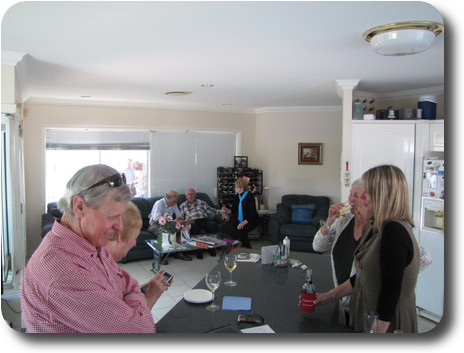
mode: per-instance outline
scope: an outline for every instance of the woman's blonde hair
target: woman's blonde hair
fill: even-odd
[[[128,241],[131,234],[134,230],[140,230],[142,226],[142,220],[140,212],[137,206],[133,202],[129,202],[128,207],[122,217],[123,225],[123,230],[114,234],[112,240],[117,240],[119,236],[124,242]]]
[[[373,220],[374,218],[373,231],[375,232],[379,231],[387,221],[394,220],[400,220],[405,221],[412,225],[414,225],[410,214],[409,199],[409,193],[406,179],[402,171],[397,167],[393,165],[382,165],[370,169],[363,174],[362,181],[366,192],[373,202]]]
[[[235,181],[235,186],[238,187],[243,188],[245,192],[248,188],[248,181],[244,178],[240,178]]]

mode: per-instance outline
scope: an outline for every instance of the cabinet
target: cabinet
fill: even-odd
[[[234,182],[239,178],[246,177],[250,178],[249,182],[248,191],[260,200],[263,190],[263,175],[261,170],[253,168],[241,168],[221,167],[217,167],[217,194],[219,206],[224,207],[231,208],[235,195],[235,187]]]
[[[415,123],[398,123],[388,122],[383,123],[373,122],[371,123],[353,123],[352,138],[353,143],[352,148],[352,181],[361,177],[364,172],[371,168],[381,164],[392,164],[398,166],[403,172],[407,179],[410,192],[410,205],[413,205],[412,199],[414,186],[415,140]]]
[[[443,313],[444,281],[444,233],[420,229],[423,169],[423,161],[424,157],[444,158],[444,121],[419,121],[413,122],[404,121],[390,122],[382,122],[378,121],[366,122],[361,121],[352,123],[352,181],[360,177],[369,168],[382,164],[393,164],[398,166],[404,173],[408,181],[414,226],[413,230],[418,242],[432,254],[433,262],[431,266],[419,274],[416,290],[416,303],[420,310],[420,315],[439,321]],[[433,285],[433,291],[429,290]]]
[[[433,151],[444,152],[444,145],[445,141],[444,134],[444,121],[438,121],[435,123],[431,123],[430,126],[430,142],[431,149],[429,150]]]

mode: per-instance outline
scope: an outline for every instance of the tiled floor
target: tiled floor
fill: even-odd
[[[202,280],[207,272],[217,265],[219,257],[212,257],[207,251],[202,252],[204,257],[201,261],[193,254],[192,261],[184,261],[179,259],[169,258],[169,264],[160,268],[167,271],[175,277],[170,288],[162,295],[153,308],[152,312],[155,322],[159,321],[178,301],[182,300],[185,292],[195,287],[198,282]],[[119,265],[124,269],[142,284],[147,282],[154,274],[152,271],[152,260],[142,260]],[[426,319],[419,316],[418,318],[419,332],[425,332],[430,330],[436,326],[435,322]],[[261,246],[270,244],[265,241],[252,241],[252,247],[260,253]]]
[[[161,266],[161,269],[166,271],[173,275],[173,281],[171,287],[162,295],[153,308],[152,312],[155,322],[159,321],[178,301],[182,299],[185,292],[196,286],[198,282],[204,278],[205,274],[218,264],[219,256],[213,257],[205,250],[202,260],[197,259],[195,255],[191,256],[193,261],[185,261],[168,257],[169,264],[165,266]],[[119,265],[132,275],[141,284],[146,283],[154,274],[152,271],[152,260],[142,260]]]

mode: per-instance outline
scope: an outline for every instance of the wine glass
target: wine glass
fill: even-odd
[[[378,314],[375,312],[371,311],[364,314],[364,332],[367,333],[377,333],[378,331]]]
[[[237,265],[237,256],[232,254],[229,254],[224,257],[224,262],[225,268],[229,271],[230,275],[230,277],[228,281],[224,282],[224,285],[229,286],[235,286],[237,283],[233,281],[232,280],[232,273],[236,267]]]
[[[205,279],[207,287],[209,288],[212,293],[212,303],[205,308],[210,311],[215,311],[219,309],[221,307],[218,305],[214,304],[215,294],[216,289],[219,287],[221,280],[221,273],[218,271],[214,271],[207,273]]]
[[[342,216],[346,214],[351,210],[352,206],[352,205],[349,201],[345,201],[344,204],[344,205],[339,211],[339,212],[338,216]]]
[[[331,225],[332,225],[336,218],[348,214],[352,207],[352,204],[348,201],[343,202],[343,207],[339,210],[337,214],[335,215],[330,216],[327,220],[320,219],[319,223],[321,227],[326,226],[326,227],[328,231],[330,235],[331,233],[331,229],[332,231],[334,230],[330,228],[332,227],[328,225],[330,219],[331,221]]]

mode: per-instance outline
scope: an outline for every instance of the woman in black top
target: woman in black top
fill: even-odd
[[[235,187],[236,195],[231,210],[225,208],[225,213],[224,218],[227,222],[223,224],[222,232],[240,241],[243,247],[251,248],[250,242],[248,237],[248,233],[259,225],[259,217],[256,208],[255,199],[252,194],[248,192],[248,181],[244,178],[240,178],[235,181]]]

